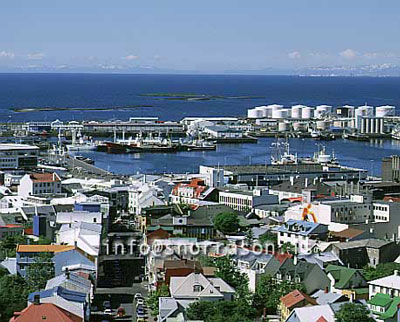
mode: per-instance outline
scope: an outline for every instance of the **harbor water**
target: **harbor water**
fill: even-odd
[[[79,152],[80,155],[93,159],[97,167],[119,174],[152,173],[174,173],[197,172],[200,165],[217,165],[260,164],[270,163],[271,156],[274,152],[271,146],[276,140],[272,138],[260,138],[257,144],[218,144],[216,151],[200,151],[169,153],[108,154],[103,152],[92,151],[88,152]],[[305,157],[312,156],[314,152],[318,151],[318,144],[324,143],[329,154],[334,153],[340,164],[352,167],[360,167],[368,170],[371,175],[378,176],[381,172],[381,161],[384,156],[388,156],[399,153],[400,141],[376,139],[369,142],[362,142],[339,139],[334,141],[321,142],[310,139],[300,139],[294,138],[289,140],[291,153],[297,153],[299,157]]]

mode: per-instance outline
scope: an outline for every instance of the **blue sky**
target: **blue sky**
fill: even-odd
[[[70,0],[66,1],[44,0],[13,0],[3,1],[0,12],[0,71],[15,70],[67,70],[71,68],[86,70],[113,71],[156,70],[160,69],[183,71],[213,72],[259,70],[271,68],[280,69],[293,69],[320,66],[352,66],[382,64],[400,65],[400,0],[346,0],[274,0],[213,0],[194,1],[190,0]]]

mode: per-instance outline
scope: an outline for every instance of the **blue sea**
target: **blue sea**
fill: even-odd
[[[131,116],[156,116],[165,120],[179,120],[186,116],[242,116],[246,114],[247,109],[255,106],[276,103],[290,106],[294,104],[316,105],[325,104],[336,106],[345,104],[360,105],[367,103],[371,105],[391,105],[400,106],[400,78],[318,77],[272,76],[206,75],[132,75],[110,74],[0,74],[0,119],[14,121],[39,120],[72,120],[91,119],[102,120],[117,119],[126,120]],[[228,98],[206,101],[182,101],[140,96],[148,93],[187,93],[213,95],[220,95]],[[29,107],[96,107],[117,108],[109,111],[74,111],[70,113],[63,111],[16,113],[10,108],[27,108]],[[123,107],[134,105],[149,105],[153,107],[141,107],[129,109]],[[245,99],[231,98],[240,96],[256,96],[260,98]]]
[[[179,120],[187,116],[244,116],[248,108],[260,105],[277,103],[288,106],[296,104],[313,105],[326,104],[336,106],[347,104],[352,105],[389,105],[400,106],[400,78],[342,77],[253,76],[225,75],[132,75],[110,74],[0,74],[0,120],[9,122],[36,120],[127,120],[132,116],[156,116],[163,120]],[[85,154],[95,160],[98,166],[116,173],[129,174],[140,172],[155,173],[172,172],[197,172],[199,164],[237,164],[264,163],[270,161],[272,139],[261,139],[258,144],[219,145],[216,151],[163,154],[112,155],[96,152]],[[400,147],[398,142],[387,140],[379,140],[368,142],[358,142],[338,140],[326,143],[329,153],[333,150],[341,163],[350,166],[365,168],[375,175],[380,175],[382,157],[398,153]],[[166,100],[158,97],[140,96],[153,93],[186,93],[224,96],[214,100],[194,101]],[[317,148],[313,140],[291,139],[292,150],[302,156],[311,155]],[[59,111],[13,112],[12,108],[36,108],[34,107],[100,108],[110,108],[110,110],[92,111],[85,110]],[[130,106],[144,106],[148,107],[126,108]],[[249,95],[254,98],[237,98]]]

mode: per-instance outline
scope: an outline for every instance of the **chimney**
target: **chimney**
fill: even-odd
[[[305,185],[304,185],[307,189],[308,186],[308,182],[309,184],[308,179],[306,176],[305,181]]]
[[[40,305],[40,294],[36,294],[34,295],[33,304],[36,305]]]
[[[290,178],[290,183],[292,187],[294,184],[294,178],[292,175]]]
[[[68,267],[67,269],[66,267],[65,272],[66,279],[70,279],[70,273]]]
[[[293,257],[293,264],[296,265],[297,265],[298,261],[297,257],[295,254]]]
[[[328,293],[329,291],[328,287],[325,287],[324,292],[324,293]]]
[[[399,276],[399,271],[398,270],[394,270],[394,276]]]

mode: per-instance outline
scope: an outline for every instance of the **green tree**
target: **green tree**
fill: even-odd
[[[239,272],[239,271],[232,261],[231,256],[223,256],[215,259],[214,263],[217,270],[216,272],[216,276],[221,278],[227,283],[231,286],[236,289],[236,288],[245,284],[248,285],[247,277],[243,274]]]
[[[288,242],[287,242],[283,244],[282,245],[280,249],[282,253],[288,253],[293,255],[296,253],[296,249],[295,246]]]
[[[276,234],[269,231],[263,234],[264,235],[259,236],[258,241],[260,243],[263,245],[269,244],[273,244],[274,245],[274,249],[277,249],[278,244],[277,241],[277,236]]]
[[[0,278],[0,321],[2,322],[9,321],[15,311],[20,311],[27,306],[27,297],[28,296],[27,285],[24,279],[17,275],[5,275]]]
[[[17,244],[24,244],[26,239],[24,236],[20,235],[16,235],[12,236],[9,236],[4,239],[0,242],[0,258],[3,257],[15,257],[16,255],[16,250]]]
[[[254,307],[261,311],[266,308],[268,313],[275,313],[277,308],[279,304],[280,298],[285,295],[296,289],[303,291],[305,286],[303,284],[285,280],[281,281],[277,281],[269,275],[262,275],[256,287],[256,291],[253,298],[253,303]]]
[[[8,275],[8,270],[2,267],[0,267],[0,278],[6,275]]]
[[[203,255],[199,255],[197,258],[197,259],[201,264],[202,267],[215,267],[215,263],[214,258],[209,256]]]
[[[197,301],[191,304],[190,304],[186,312],[188,320],[206,320],[207,317],[212,316],[214,315],[216,310],[215,303],[211,301]]]
[[[251,228],[249,228],[246,232],[246,244],[248,245],[252,245],[254,240],[254,234]]]
[[[237,232],[239,227],[239,218],[237,214],[233,213],[221,213],[217,215],[216,215],[214,219],[214,224],[215,228],[225,234]]]
[[[367,308],[364,306],[360,304],[350,303],[346,303],[341,306],[339,310],[335,313],[335,321],[338,322],[355,322],[353,321],[362,322],[374,322],[375,320],[371,317],[369,316],[369,312]]]
[[[54,265],[52,261],[52,255],[49,253],[44,253],[35,258],[35,262],[29,265],[27,270],[26,279],[28,286],[29,292],[39,291],[40,289],[44,289],[48,280],[54,277]]]
[[[148,304],[153,316],[157,316],[159,312],[159,297],[166,297],[170,295],[168,286],[164,283],[163,285],[155,291],[151,293],[149,297],[148,296],[147,304]]]
[[[400,272],[400,264],[398,263],[391,262],[389,263],[383,263],[379,264],[375,267],[368,266],[364,267],[363,272],[364,277],[369,281],[372,280],[384,277],[391,275],[393,275],[395,270],[399,270]]]
[[[188,319],[195,320],[202,320],[206,322],[226,322],[228,318],[230,322],[249,322],[253,320],[256,315],[256,311],[252,307],[248,305],[244,305],[240,300],[237,299],[233,301],[220,301],[216,302],[212,301],[198,301],[191,304],[186,311]]]

